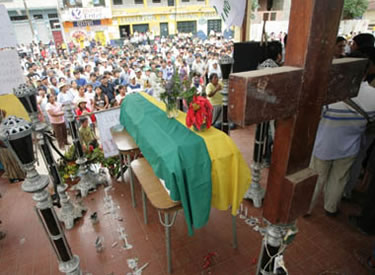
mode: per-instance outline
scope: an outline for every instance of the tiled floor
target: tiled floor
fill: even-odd
[[[74,253],[80,256],[82,269],[96,275],[106,275],[112,272],[116,275],[126,274],[129,270],[125,259],[138,256],[140,265],[149,263],[143,274],[157,275],[166,274],[166,264],[164,231],[158,220],[156,211],[149,207],[149,225],[143,224],[140,189],[136,188],[138,207],[132,208],[130,198],[129,186],[121,183],[114,183],[114,190],[109,192],[120,207],[119,212],[124,221],[115,221],[111,215],[104,215],[103,204],[104,191],[101,187],[97,192],[89,195],[84,201],[89,210],[83,219],[79,220],[73,229],[65,232]],[[299,233],[285,255],[287,266],[291,275],[313,275],[326,274],[359,275],[367,273],[357,262],[353,256],[353,250],[357,248],[370,248],[375,242],[375,238],[366,237],[352,229],[347,223],[347,216],[360,210],[354,205],[342,204],[342,215],[333,219],[325,216],[320,202],[311,218],[298,220]],[[197,231],[193,237],[188,236],[182,213],[178,214],[175,226],[172,229],[172,248],[174,275],[191,274],[208,274],[202,272],[203,259],[210,252],[218,253],[211,269],[211,274],[224,274],[228,275],[255,274],[256,263],[261,243],[261,237],[240,219],[237,220],[239,245],[238,249],[231,248],[231,220],[229,212],[223,212],[212,209],[209,223],[203,228]],[[35,275],[52,275],[59,274],[56,258],[34,211],[34,204],[30,195],[22,192],[20,184],[10,184],[0,177],[0,217],[2,221],[1,229],[7,231],[7,237],[0,242],[0,274]],[[250,165],[253,129],[249,129],[232,131],[232,136]],[[135,247],[131,250],[122,250],[120,243],[115,247],[111,246],[119,237],[117,230],[120,225],[125,227],[130,243]],[[95,251],[94,242],[98,235],[104,238],[104,250],[101,254]],[[261,210],[252,208],[251,203],[245,202],[251,216],[261,217]],[[100,221],[96,226],[90,223],[89,214],[98,211]],[[268,171],[264,171],[264,182]]]

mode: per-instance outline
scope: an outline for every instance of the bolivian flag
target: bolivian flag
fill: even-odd
[[[128,94],[121,106],[120,122],[134,139],[143,154],[153,169],[156,176],[164,180],[167,188],[170,192],[171,199],[175,201],[181,201],[190,236],[193,234],[193,228],[197,229],[203,227],[208,221],[211,205],[220,210],[227,210],[231,205],[232,215],[236,215],[240,203],[250,183],[250,171],[240,152],[230,137],[213,127],[203,132],[197,132],[186,127],[185,122],[186,114],[181,111],[176,119],[168,119],[165,112],[165,105],[145,93]]]

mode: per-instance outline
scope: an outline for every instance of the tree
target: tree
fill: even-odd
[[[360,18],[366,11],[368,7],[368,0],[345,0],[344,3],[344,16],[343,14],[344,19],[349,19]]]

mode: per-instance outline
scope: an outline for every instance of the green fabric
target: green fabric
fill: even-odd
[[[139,94],[131,94],[126,96],[121,106],[120,122],[134,139],[144,156],[152,167],[156,176],[164,180],[167,188],[169,189],[172,200],[181,201],[184,211],[189,233],[191,236],[193,233],[193,228],[199,228],[203,226],[207,223],[209,217],[211,204],[211,161],[204,140],[199,136],[174,119],[169,119],[163,111]]]

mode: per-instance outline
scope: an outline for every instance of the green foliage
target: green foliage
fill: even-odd
[[[188,106],[193,101],[193,97],[197,94],[197,90],[194,86],[192,87],[192,83],[191,79],[187,76],[183,79],[181,79],[175,67],[174,74],[171,80],[167,81],[164,85],[165,91],[160,94],[160,99],[166,104],[167,110],[176,107],[177,98],[182,98],[186,100]]]
[[[73,179],[78,176],[77,175],[79,167],[78,166],[75,162],[76,161],[70,162],[66,162],[61,159],[58,162],[58,170],[61,178],[65,181],[69,179]]]
[[[344,19],[348,19],[361,18],[366,11],[368,7],[368,0],[345,0],[344,3],[344,8],[343,17]]]
[[[104,167],[108,168],[109,172],[112,177],[116,177],[118,174],[120,170],[120,160],[117,156],[115,157],[105,158],[104,155],[103,151],[99,148],[95,148],[95,149],[89,151],[86,155],[86,157],[88,161],[88,163],[99,163]]]
[[[258,2],[258,0],[252,0],[251,3],[251,19],[255,19],[256,18],[256,14],[255,13],[260,6]]]
[[[167,81],[164,83],[164,87],[165,91],[164,92],[160,94],[160,99],[167,105],[176,103],[177,99],[183,91],[183,83],[182,83],[178,74],[176,68],[174,68],[174,73],[171,79]]]
[[[197,95],[197,89],[194,87],[193,87],[189,89],[182,94],[182,96],[186,101],[187,105],[189,106],[192,101],[193,101],[193,97]]]
[[[91,164],[98,163],[103,167],[108,168],[109,172],[112,177],[117,177],[120,170],[120,159],[117,157],[104,158],[104,153],[101,148],[98,147],[94,149],[91,145],[85,154],[85,156],[87,159],[87,165]],[[76,177],[77,175],[79,166],[75,163],[76,160],[74,146],[73,144],[66,152],[64,155],[66,159],[73,160],[68,162],[67,162],[62,159],[58,160],[58,169],[61,177],[65,180]]]

